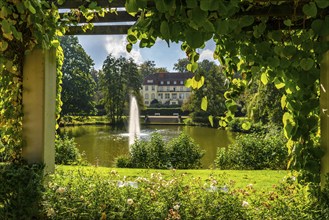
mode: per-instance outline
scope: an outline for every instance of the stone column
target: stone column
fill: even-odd
[[[321,161],[321,183],[322,187],[324,186],[325,182],[325,175],[329,173],[329,51],[327,51],[323,56],[321,63],[320,89],[321,91],[320,103],[321,131],[321,146],[325,153]],[[329,41],[329,36],[325,39]]]
[[[34,49],[30,54],[26,55],[24,62],[23,71],[23,139],[24,143],[23,152],[23,157],[30,163],[43,163],[46,165],[45,172],[53,172],[55,167],[55,130],[56,120],[55,116],[56,100],[56,53],[55,49],[48,50]]]

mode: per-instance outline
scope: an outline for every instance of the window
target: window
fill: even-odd
[[[161,99],[163,99],[163,94],[161,93],[162,94],[158,94],[158,97]]]
[[[145,94],[145,99],[149,99],[149,94]]]
[[[147,80],[147,83],[153,83],[153,80]]]
[[[178,84],[177,83],[177,81],[174,81],[174,85]]]
[[[162,85],[165,83],[162,81],[159,83]]]
[[[151,97],[152,100],[155,99],[155,94],[153,93],[152,92]]]
[[[180,88],[180,91],[184,91],[184,87],[182,85]]]
[[[170,94],[169,93],[165,93],[165,99],[170,99]]]
[[[148,105],[149,103],[149,101],[145,101],[145,104]]]
[[[172,99],[177,99],[177,93],[173,93],[172,95]]]
[[[179,95],[179,99],[184,99],[184,93],[180,93]]]
[[[156,86],[152,85],[152,91],[155,91],[155,87]]]
[[[180,84],[183,85],[185,83],[182,81],[180,81]]]
[[[167,85],[171,84],[170,83],[170,81],[167,81]]]
[[[167,87],[167,91],[170,91],[170,87],[168,85]]]
[[[148,86],[146,84],[145,89],[145,91],[148,91]]]
[[[173,102],[170,104],[175,105],[177,104],[177,102]]]

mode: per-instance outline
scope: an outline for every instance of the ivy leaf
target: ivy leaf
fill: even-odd
[[[265,85],[267,85],[268,81],[268,77],[267,72],[265,72],[261,74],[261,82]]]
[[[281,98],[281,108],[284,109],[287,103],[286,100],[287,99],[286,95],[283,95]]]
[[[230,100],[226,100],[225,103],[226,106],[228,110],[232,112],[236,112],[237,108],[237,104],[236,103],[233,99],[228,99]]]
[[[170,39],[170,30],[168,22],[165,20],[161,22],[160,29],[161,35],[162,35],[164,39]]]
[[[224,127],[226,127],[227,126],[227,122],[223,120],[220,120],[219,122],[219,126]]]
[[[303,7],[303,11],[305,15],[312,17],[316,17],[317,13],[317,7],[315,3],[313,2],[308,3],[310,4],[305,4]]]
[[[1,42],[0,40],[0,51],[2,52],[6,50],[7,50],[8,46],[8,43],[6,41],[2,40]]]
[[[249,130],[251,127],[251,123],[249,122],[244,122],[242,125],[242,129],[247,130]]]
[[[33,7],[30,1],[24,1],[24,4],[27,9],[33,14],[37,13],[36,12],[35,8]]]
[[[208,96],[206,96],[202,98],[201,104],[201,108],[203,111],[207,111],[208,102],[207,97]]]
[[[314,65],[314,60],[310,58],[303,58],[300,62],[300,66],[301,66],[303,70],[307,71],[311,70]]]
[[[9,20],[4,19],[3,21],[2,19],[1,26],[1,31],[2,29],[3,33],[7,33],[10,34],[11,32],[11,26],[9,22],[7,21]]]
[[[204,40],[203,37],[202,32],[195,30],[191,28],[189,28],[185,31],[186,41],[190,47],[191,46],[193,48],[200,48],[204,44]]]
[[[213,11],[217,10],[219,6],[218,1],[219,0],[204,0],[200,1],[200,6],[201,10],[206,11]]]
[[[240,23],[241,27],[246,27],[252,25],[254,22],[254,17],[252,16],[243,16],[242,18],[241,16]]]
[[[186,80],[185,83],[185,87],[189,88],[192,87],[193,82],[191,81],[193,81],[192,78],[190,78]]]
[[[195,89],[199,89],[203,86],[205,78],[203,77],[205,76],[200,76],[202,77],[198,80],[196,80],[194,76],[192,79],[192,88]]]
[[[228,21],[217,20],[215,23],[215,29],[217,34],[223,35],[228,33],[229,29],[229,25]]]
[[[209,114],[208,119],[211,125],[212,128],[214,123],[213,121],[213,117],[214,116],[210,115]]]
[[[327,0],[315,0],[316,3],[319,8],[323,9],[329,7],[329,1]]]
[[[126,11],[130,14],[134,15],[133,16],[137,13],[138,9],[137,0],[127,0],[125,4]]]
[[[197,0],[186,0],[187,8],[193,8],[197,7],[198,3],[197,4]]]
[[[129,43],[126,45],[126,49],[128,53],[130,53],[132,49],[132,45],[133,44]]]
[[[167,11],[165,2],[163,1],[165,0],[157,0],[155,1],[156,7],[156,8],[159,12],[164,13]]]
[[[292,26],[292,22],[291,19],[288,19],[284,20],[284,25],[288,26],[288,27]]]
[[[198,67],[198,63],[196,62],[188,64],[186,68],[187,68],[187,70],[194,73],[196,71]]]
[[[207,18],[208,13],[204,11],[203,11],[198,7],[196,7],[192,9],[192,19],[197,25],[202,26],[202,25]]]
[[[275,78],[274,83],[274,84],[277,89],[280,89],[284,87],[285,85],[285,83],[281,81],[277,78]]]

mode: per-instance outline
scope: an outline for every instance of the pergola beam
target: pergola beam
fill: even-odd
[[[82,30],[80,26],[74,26],[70,27],[69,31],[65,33],[67,34],[65,35],[122,35],[127,34],[128,29],[132,26],[130,25],[107,25],[105,26],[94,26],[94,28],[85,32]]]
[[[118,11],[115,13],[107,13],[103,16],[105,17],[95,16],[92,20],[88,21],[86,20],[84,16],[80,16],[77,21],[79,23],[99,23],[118,22],[133,22],[137,21],[137,17],[134,17],[125,11]],[[64,13],[60,13],[61,18],[64,18]],[[70,17],[70,12],[69,15]]]

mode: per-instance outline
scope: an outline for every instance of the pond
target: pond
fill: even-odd
[[[121,155],[129,153],[128,142],[128,136],[127,131],[116,129],[110,126],[100,126],[88,125],[86,126],[77,126],[61,128],[61,133],[68,133],[69,137],[74,137],[80,152],[85,152],[87,160],[92,164],[100,166],[113,167],[114,165],[115,158]],[[151,133],[156,132],[160,133],[164,137],[165,141],[169,141],[171,138],[176,137],[182,132],[184,132],[194,139],[196,143],[200,145],[201,148],[205,150],[205,154],[202,160],[202,168],[208,168],[212,166],[216,156],[217,147],[226,147],[234,141],[234,134],[228,131],[205,127],[189,126],[167,125],[149,125],[147,126],[142,126],[141,131],[141,138],[145,140],[149,138]]]

